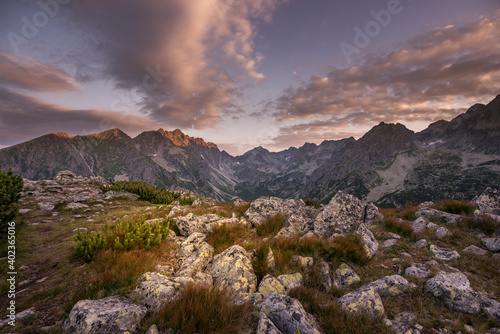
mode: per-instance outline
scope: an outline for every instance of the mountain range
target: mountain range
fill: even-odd
[[[349,138],[336,141],[326,140],[319,145],[307,143],[297,149],[293,147],[280,152],[271,152],[259,146],[240,156],[232,156],[212,143],[186,135],[179,130],[171,131],[160,130],[143,132],[133,139],[119,129],[84,136],[70,136],[63,132],[50,134],[0,150],[0,166],[9,167],[25,178],[33,180],[49,179],[62,170],[69,170],[83,176],[100,176],[117,180],[141,180],[157,186],[170,188],[183,187],[201,195],[223,200],[232,200],[239,197],[245,200],[251,200],[264,195],[285,198],[307,198],[326,203],[340,190],[345,190],[358,197],[372,201],[382,206],[395,206],[409,201],[418,202],[436,200],[444,198],[469,199],[489,186],[500,187],[500,95],[487,105],[477,104],[452,120],[435,122],[423,131],[416,133],[399,124],[380,123],[359,139]]]

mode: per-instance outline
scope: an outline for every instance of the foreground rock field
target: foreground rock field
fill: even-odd
[[[340,190],[327,205],[302,200],[262,197],[252,202],[219,203],[207,198],[198,198],[190,205],[154,205],[124,191],[103,193],[99,185],[105,183],[104,179],[81,177],[62,171],[55,179],[43,181],[25,181],[20,216],[16,221],[18,246],[17,317],[16,328],[2,322],[0,331],[6,333],[278,333],[500,333],[500,191],[489,188],[471,202],[424,203],[397,209],[380,209]],[[120,238],[111,249],[104,249],[88,262],[75,255],[76,235],[95,235],[121,222],[138,220],[154,226],[170,226],[159,245],[126,248]],[[210,297],[202,308],[221,314],[222,319],[204,323],[203,314],[196,313],[197,301],[185,302],[185,317],[176,322],[171,306],[191,295]],[[4,316],[8,300],[4,294],[9,284],[3,279],[1,305]],[[222,304],[212,303],[211,296],[224,299]],[[184,196],[195,196],[187,191]]]

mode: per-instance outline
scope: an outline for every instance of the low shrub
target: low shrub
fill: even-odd
[[[191,205],[195,199],[191,197],[184,197],[179,193],[170,191],[153,186],[145,182],[139,181],[113,181],[109,184],[100,186],[103,192],[124,190],[134,194],[139,195],[141,200],[149,201],[154,204],[170,204],[176,200],[183,205],[187,204]]]
[[[8,223],[18,216],[19,207],[15,205],[21,196],[20,194],[23,188],[23,178],[16,174],[15,175],[10,167],[7,171],[2,171],[0,166],[0,233],[8,231],[7,230]]]
[[[127,251],[136,248],[142,248],[148,250],[153,246],[159,245],[164,238],[168,235],[169,229],[169,222],[167,221],[152,223],[147,223],[144,217],[138,220],[131,220],[124,222],[119,222],[111,227],[107,224],[97,231],[81,233],[79,232],[75,238],[77,242],[75,250],[75,255],[83,259],[88,262],[93,260],[100,250],[107,249],[122,251]]]
[[[213,287],[209,288],[197,286],[188,286],[182,295],[163,309],[158,314],[154,315],[146,322],[144,332],[151,324],[156,324],[161,331],[168,329],[173,329],[174,333],[192,334],[219,333],[217,334],[234,333],[242,333],[247,328],[251,328],[251,311],[248,304],[237,305],[232,302],[232,298],[230,294]]]

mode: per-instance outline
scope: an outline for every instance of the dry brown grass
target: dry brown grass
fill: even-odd
[[[235,305],[232,301],[232,297],[227,292],[214,288],[196,287],[188,286],[183,294],[177,299],[168,305],[161,311],[146,321],[143,327],[143,333],[153,324],[156,324],[160,330],[173,329],[175,333],[192,334],[217,334],[245,333],[249,329],[254,332],[256,328],[256,323],[252,316],[250,305]]]
[[[326,293],[322,293],[313,288],[302,286],[294,289],[289,293],[290,297],[298,299],[304,307],[306,311],[314,315],[322,329],[324,333],[335,334],[364,334],[393,333],[390,329],[384,325],[381,318],[371,319],[364,315],[351,315],[341,310],[337,303],[337,299]]]

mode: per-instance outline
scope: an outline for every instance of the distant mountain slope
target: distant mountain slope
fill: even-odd
[[[61,170],[70,170],[79,175],[121,179],[142,180],[161,187],[183,187],[203,195],[223,200],[232,200],[238,197],[249,200],[265,195],[287,198],[303,197],[326,202],[339,190],[345,190],[357,196],[385,206],[393,206],[409,201],[437,200],[443,198],[470,198],[489,186],[500,187],[500,95],[487,105],[477,104],[451,121],[437,121],[421,132],[415,133],[400,124],[380,123],[358,140],[351,138],[335,141],[325,141],[319,145],[307,143],[299,148],[292,148],[279,152],[270,152],[260,146],[240,156],[233,157],[212,143],[185,135],[179,130],[171,131],[160,130],[144,132],[132,139],[120,130],[115,129],[92,135],[71,137],[65,133],[49,134],[24,143],[0,150],[0,164],[4,167],[11,167],[25,178],[36,180],[52,178]]]

